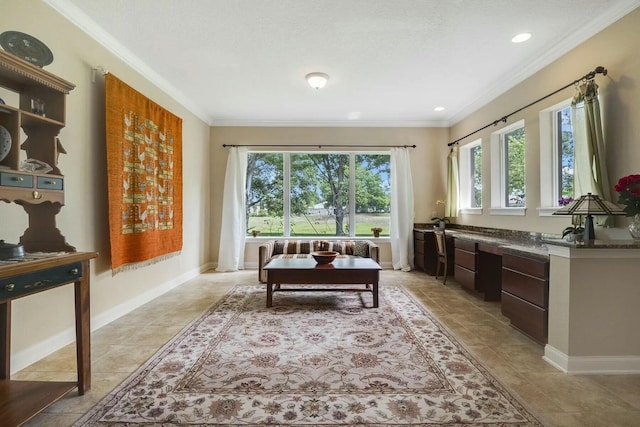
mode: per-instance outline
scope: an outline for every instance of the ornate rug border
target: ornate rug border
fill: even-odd
[[[80,417],[72,426],[83,426],[113,400],[118,400],[126,391],[129,385],[138,381],[139,377],[147,372],[162,361],[162,356],[173,348],[176,342],[182,339],[201,323],[206,320],[206,315],[226,303],[227,299],[240,288],[257,287],[261,284],[235,284],[230,288],[215,302],[201,313],[155,352],[125,379],[106,395],[95,403],[92,408]],[[550,425],[547,420],[525,402],[522,397],[509,386],[498,380],[498,376],[482,361],[476,353],[472,350],[447,326],[432,312],[420,302],[416,296],[408,289],[400,285],[380,285],[380,291],[384,293],[385,300],[391,299],[386,289],[395,289],[403,294],[439,328],[448,339],[456,343],[460,352],[498,389],[511,397],[515,406],[528,413],[543,426]],[[363,427],[420,426],[449,426],[453,427],[490,426],[504,425],[495,423],[487,424],[452,423],[440,424],[397,424],[364,424]],[[278,424],[274,426],[303,427],[334,427],[340,424]],[[186,424],[152,423],[137,423],[133,425],[160,426],[183,426]],[[193,427],[220,426],[223,424],[188,424]],[[245,427],[263,427],[263,424],[241,424]],[[131,425],[126,423],[108,424],[115,426]],[[507,425],[517,425],[515,422]]]

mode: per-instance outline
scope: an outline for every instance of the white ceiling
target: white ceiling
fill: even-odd
[[[322,126],[450,126],[640,5],[639,0],[234,0],[44,0],[49,4],[211,125]],[[314,90],[305,82],[304,75],[315,70],[331,75],[326,88]],[[510,43],[511,36],[524,31],[534,33],[530,41],[520,44]],[[600,64],[594,57],[594,63],[584,63],[585,74]],[[436,106],[447,107],[444,112],[434,112]],[[559,87],[569,82],[558,81]],[[535,98],[545,94],[531,94]]]

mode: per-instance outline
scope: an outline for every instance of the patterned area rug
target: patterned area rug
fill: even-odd
[[[76,426],[139,426],[143,425],[212,426],[253,426],[276,425],[299,426],[432,426],[541,426],[541,422],[475,360],[437,320],[399,286],[381,286],[381,303],[379,309],[363,308],[362,295],[336,292],[280,293],[273,308],[265,308],[265,290],[263,286],[237,286],[219,302],[179,334],[127,380],[77,422]]]

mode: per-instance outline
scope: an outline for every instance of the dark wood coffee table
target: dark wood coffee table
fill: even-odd
[[[371,258],[361,258],[357,257],[347,258],[338,257],[331,264],[318,264],[310,255],[309,258],[277,258],[270,261],[264,268],[267,272],[267,291],[266,306],[271,308],[272,304],[273,293],[281,291],[303,291],[308,292],[321,291],[371,292],[373,296],[373,308],[378,307],[378,289],[380,265]],[[305,284],[319,284],[328,286],[322,288],[312,287],[280,287],[284,284],[300,285]],[[336,287],[332,285],[350,285],[353,284],[362,284],[364,288],[353,288]]]

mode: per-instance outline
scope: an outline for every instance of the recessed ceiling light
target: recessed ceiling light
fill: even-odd
[[[532,35],[531,33],[525,32],[526,33],[521,33],[514,36],[511,40],[514,43],[519,43],[524,42],[530,39]]]
[[[438,112],[446,110],[444,109],[446,108],[442,106],[438,106],[434,108],[434,111]]]

